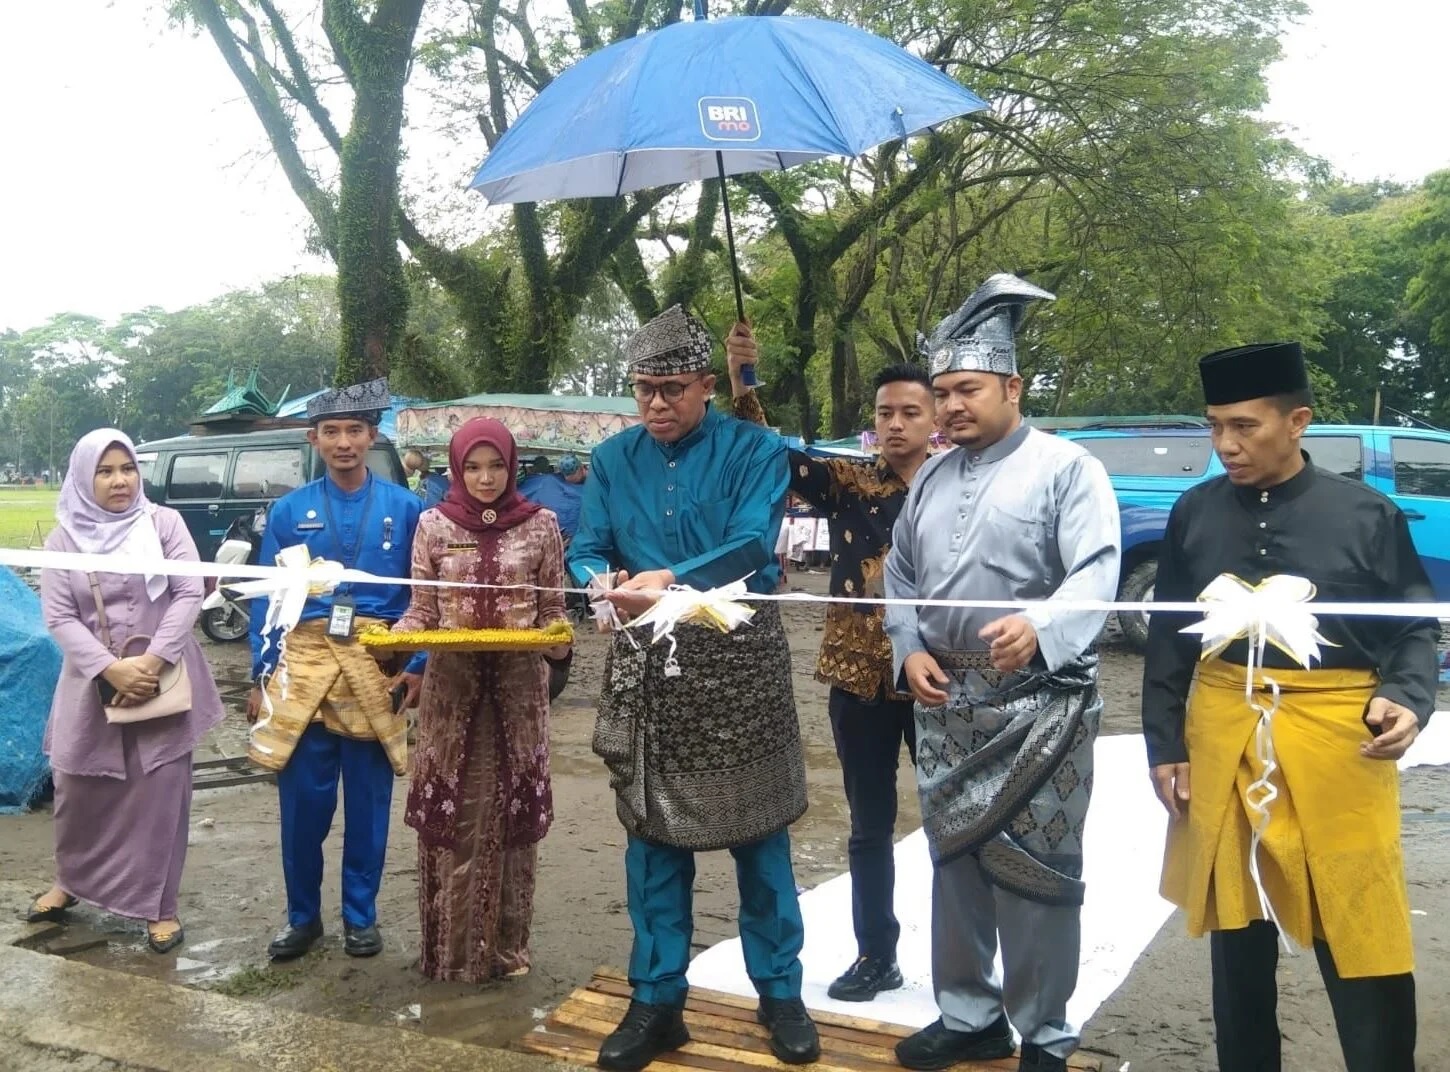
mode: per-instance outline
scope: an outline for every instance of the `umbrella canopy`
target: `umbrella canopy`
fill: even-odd
[[[597,51],[563,72],[534,100],[498,142],[469,185],[494,203],[614,196],[642,189],[733,174],[771,171],[830,156],[857,156],[884,142],[928,131],[955,117],[986,108],[986,102],[926,62],[889,41],[853,27],[817,18],[774,16],[680,22]]]

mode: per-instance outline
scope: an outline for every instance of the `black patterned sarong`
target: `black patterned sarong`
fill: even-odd
[[[1097,688],[1097,655],[1088,655],[1055,674],[1001,676],[986,670],[979,677],[998,687],[984,698],[968,700],[953,686],[953,699],[938,708],[916,705],[918,786],[924,826],[934,864],[941,865],[968,853],[977,854],[989,879],[997,886],[1029,900],[1047,904],[1082,905],[1085,886],[1081,880],[1083,836],[1093,777],[1093,749],[1103,707]],[[937,660],[951,673],[949,657]]]
[[[660,844],[701,852],[745,845],[786,828],[805,812],[807,804],[803,755],[792,685],[790,651],[776,605],[760,606],[751,621],[729,633],[688,623],[675,628],[677,676],[665,675],[669,640],[650,645],[648,631],[615,633],[607,659],[592,748],[608,765],[620,820],[631,835]]]

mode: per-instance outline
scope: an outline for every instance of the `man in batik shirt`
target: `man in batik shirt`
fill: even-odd
[[[836,1000],[865,1001],[904,985],[895,955],[901,928],[893,912],[895,875],[893,838],[897,807],[897,771],[902,743],[914,761],[916,736],[912,696],[896,691],[891,646],[882,628],[882,605],[835,603],[828,605],[815,679],[830,686],[828,709],[852,823],[848,852],[857,958],[827,991]],[[791,489],[830,520],[831,596],[880,598],[884,563],[894,527],[911,481],[928,456],[936,416],[930,378],[919,365],[894,365],[879,371],[874,380],[874,422],[881,453],[876,460],[822,459],[797,450],[790,450]],[[765,425],[765,413],[754,390],[744,384],[740,369],[759,360],[755,341],[747,325],[738,324],[726,341],[735,413],[740,418]]]

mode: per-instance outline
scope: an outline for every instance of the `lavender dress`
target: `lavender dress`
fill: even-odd
[[[124,726],[106,722],[94,681],[115,658],[100,641],[99,619],[86,573],[48,570],[42,572],[42,604],[46,625],[65,656],[44,740],[55,781],[54,822],[58,884],[70,894],[119,916],[152,921],[177,918],[179,885],[186,852],[192,780],[192,750],[225,713],[207,662],[192,632],[203,594],[201,579],[173,577],[159,599],[149,600],[142,575],[98,573],[112,641],[118,650],[130,636],[152,636],[146,649],[171,664],[184,660],[190,679],[194,707],[187,713]],[[197,550],[178,513],[158,506],[153,519],[167,560],[197,560]],[[72,552],[79,549],[63,528],[57,527],[46,543],[47,550]]]

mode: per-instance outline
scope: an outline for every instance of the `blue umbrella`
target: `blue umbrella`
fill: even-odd
[[[857,156],[882,143],[932,130],[949,120],[987,107],[986,102],[928,63],[891,42],[854,27],[823,19],[787,16],[702,19],[697,8],[697,21],[677,23],[596,51],[563,72],[537,96],[494,147],[469,185],[494,203],[616,196],[646,188],[718,177],[721,183],[738,316],[744,315],[725,180],[727,175],[777,170],[831,156]]]

